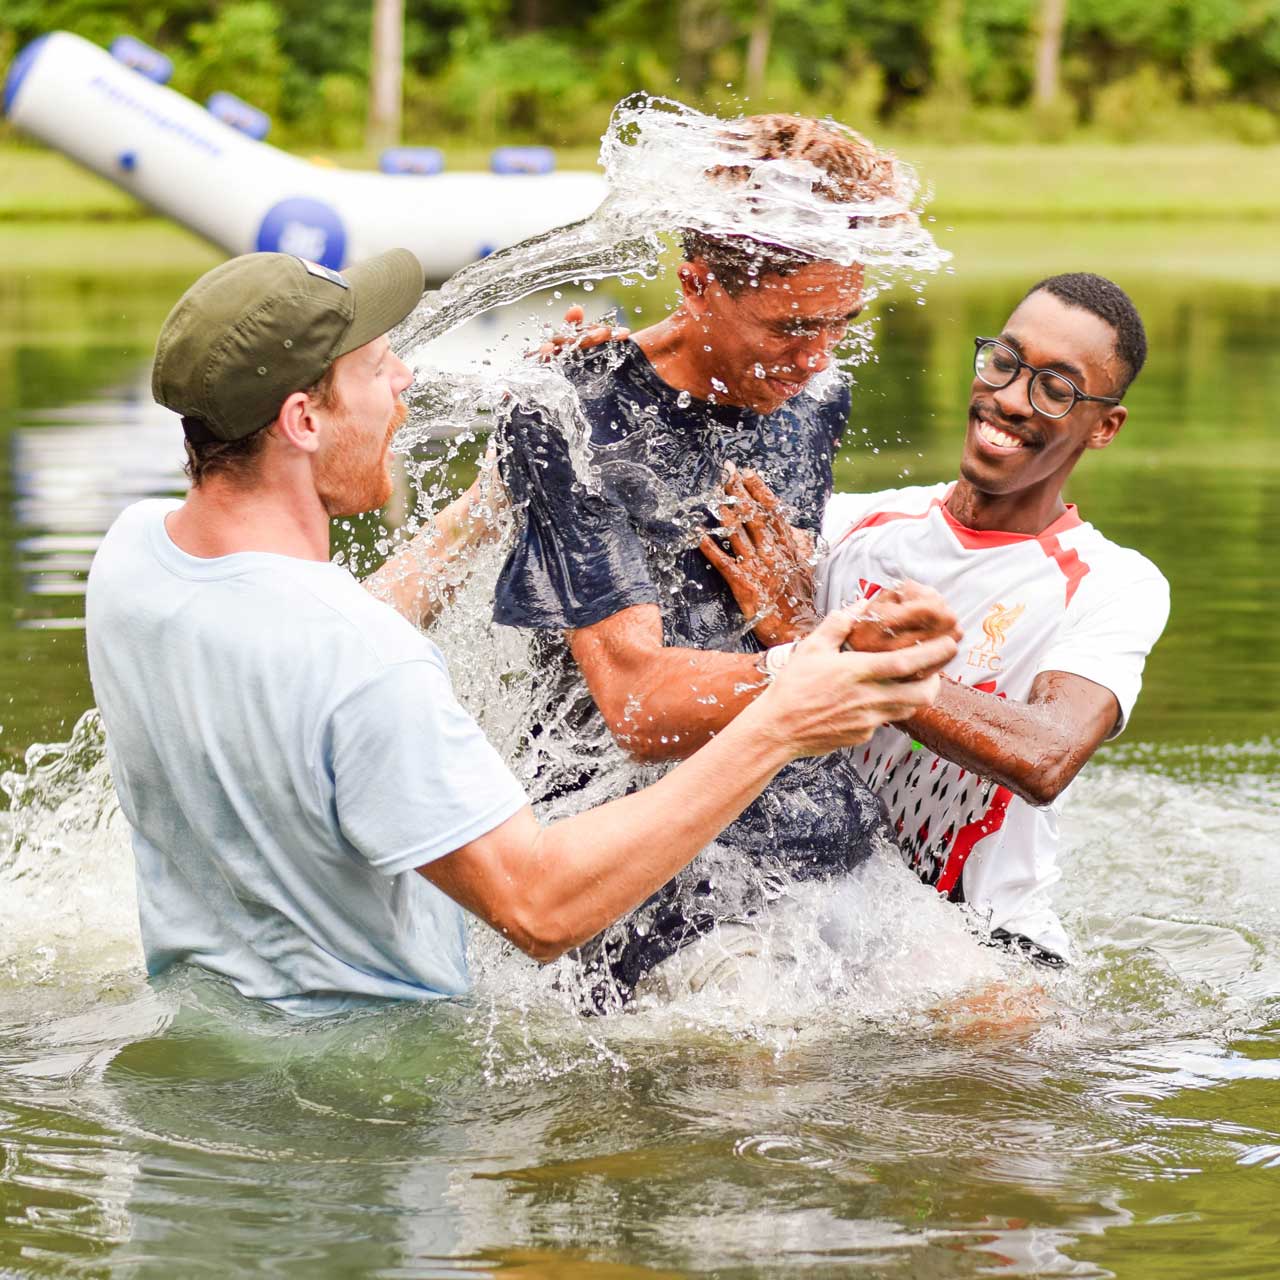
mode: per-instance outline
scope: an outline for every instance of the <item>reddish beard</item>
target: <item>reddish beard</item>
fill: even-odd
[[[318,495],[330,517],[352,516],[383,507],[391,497],[393,486],[389,464],[390,443],[395,433],[408,417],[407,405],[397,400],[382,437],[375,437],[344,417],[339,423],[328,446],[316,461],[315,480]]]

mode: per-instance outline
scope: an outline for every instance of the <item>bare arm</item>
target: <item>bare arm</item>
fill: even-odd
[[[432,522],[363,582],[366,589],[419,627],[429,625],[468,575],[475,552],[498,536],[500,513],[507,501],[490,454],[474,484],[434,516]]]
[[[681,759],[691,755],[759,696],[767,684],[758,664],[758,655],[664,647],[661,616],[657,605],[639,605],[622,610],[597,624],[568,633],[569,646],[595,702],[619,745],[637,760],[650,761]]]
[[[1085,678],[1051,670],[1035,677],[1027,702],[1017,702],[946,679],[936,704],[898,727],[945,758],[1005,786],[1033,805],[1046,806],[1059,796],[1115,726],[1121,709],[1111,691]]]
[[[938,677],[918,678],[920,672],[950,660],[955,642],[944,636],[911,650],[870,656],[839,651],[852,619],[848,612],[837,612],[807,640],[774,685],[710,743],[651,787],[544,828],[527,808],[482,837],[419,869],[424,877],[536,959],[546,962],[592,937],[665,883],[758,795],[781,767],[794,759],[865,741],[878,725],[926,707],[937,693]]]

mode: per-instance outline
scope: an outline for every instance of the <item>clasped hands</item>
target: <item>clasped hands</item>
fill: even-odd
[[[819,622],[814,600],[815,547],[812,535],[791,525],[780,500],[757,473],[728,465],[724,480],[725,501],[719,508],[720,529],[701,538],[700,550],[724,578],[744,616],[751,621],[756,636],[767,648],[795,641],[808,634]],[[862,605],[863,612],[850,631],[846,646],[861,652],[880,652],[901,649],[941,636],[961,639],[955,613],[936,590],[908,580],[886,585]]]

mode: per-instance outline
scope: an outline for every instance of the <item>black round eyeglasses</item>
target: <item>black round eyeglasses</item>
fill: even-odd
[[[1030,403],[1037,412],[1048,418],[1064,418],[1079,401],[1093,401],[1112,404],[1120,404],[1122,398],[1092,395],[1080,391],[1071,380],[1061,373],[1029,364],[1012,348],[996,339],[977,337],[975,341],[974,369],[977,378],[994,389],[1003,389],[1015,381],[1024,369],[1030,371],[1031,377],[1028,392]]]

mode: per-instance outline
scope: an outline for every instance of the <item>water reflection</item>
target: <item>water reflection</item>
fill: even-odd
[[[13,485],[12,520],[21,533],[14,547],[25,593],[34,597],[76,598],[84,595],[88,568],[103,534],[121,511],[142,497],[180,493],[185,489],[180,438],[175,438],[175,415],[155,404],[150,395],[149,369],[144,367],[124,386],[103,388],[92,401],[30,412],[10,431]],[[78,604],[75,613],[19,618],[22,628],[82,627]]]

